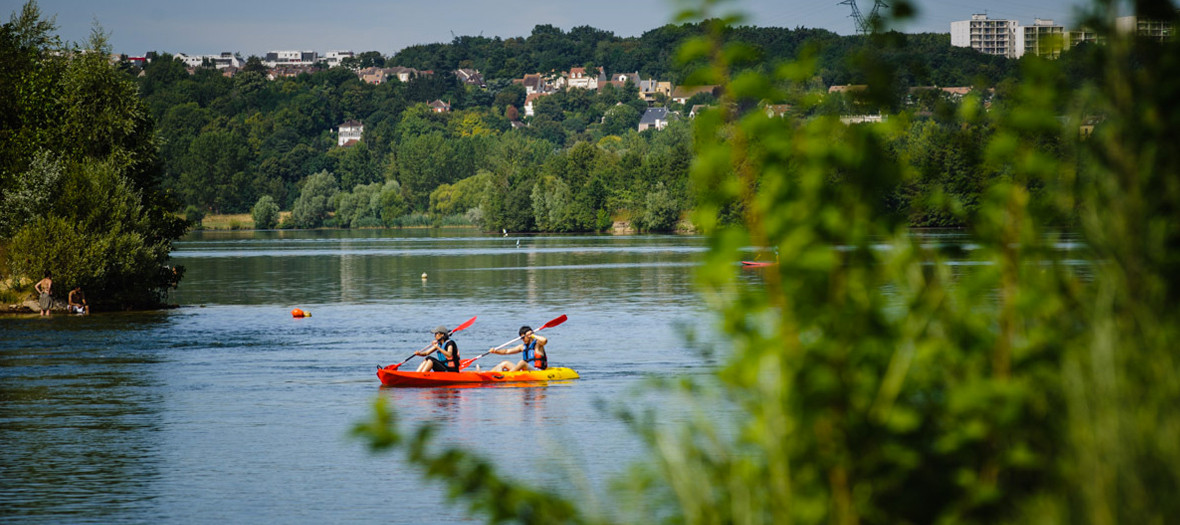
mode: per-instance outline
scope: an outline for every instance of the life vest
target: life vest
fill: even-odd
[[[537,339],[533,338],[524,348],[523,353],[523,360],[538,370],[543,370],[547,369],[547,353],[537,354],[535,350]]]
[[[450,344],[451,355],[450,359],[440,350],[436,352],[438,360],[448,367],[452,371],[460,371],[460,360],[457,345],[454,341],[448,339],[443,343],[442,348]]]

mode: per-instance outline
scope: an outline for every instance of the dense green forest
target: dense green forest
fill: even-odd
[[[230,78],[211,68],[191,73],[162,53],[140,72],[128,66],[157,125],[166,192],[195,218],[204,213],[245,213],[265,196],[292,214],[282,227],[355,227],[466,223],[497,231],[598,231],[620,220],[646,231],[669,231],[684,223],[691,205],[688,171],[694,140],[687,121],[689,107],[716,102],[711,94],[698,94],[682,105],[659,96],[654,104],[680,113],[666,130],[637,132],[637,124],[648,106],[631,83],[594,90],[568,89],[537,99],[533,116],[524,118],[525,88],[511,81],[526,74],[568,71],[572,67],[603,67],[608,74],[626,72],[673,83],[707,83],[688,74],[702,62],[679,60],[673,50],[703,34],[706,22],[664,26],[630,39],[585,26],[565,32],[552,26],[537,26],[527,38],[456,37],[451,43],[413,46],[386,58],[377,52],[359,53],[351,65],[401,66],[434,71],[406,82],[364,83],[349,68],[339,67],[269,81],[257,62]],[[803,59],[815,65],[806,77],[776,84],[765,99],[733,98],[739,112],[755,111],[763,104],[789,104],[807,119],[880,112],[913,123],[892,139],[893,151],[922,165],[925,178],[882,193],[895,212],[922,226],[960,223],[930,202],[947,193],[971,206],[983,181],[994,174],[980,164],[979,144],[988,127],[959,121],[955,110],[962,101],[933,90],[911,95],[910,86],[973,86],[988,94],[982,101],[1002,100],[1005,87],[1019,77],[1019,62],[952,47],[946,34],[890,34],[891,46],[871,45],[864,36],[840,36],[825,30],[735,27],[720,35],[727,45],[740,46],[744,55],[733,65],[738,72],[769,74],[788,61]],[[891,81],[889,91],[825,94],[829,85],[868,84],[864,62],[880,64]],[[364,139],[354,147],[336,147],[335,128],[349,119],[364,123]],[[463,84],[450,72],[459,67],[480,69],[488,87]],[[451,112],[435,113],[425,104],[438,98],[451,103]]]

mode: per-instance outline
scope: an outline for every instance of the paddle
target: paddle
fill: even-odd
[[[559,325],[563,323],[569,318],[564,314],[548,322],[533,331],[535,333],[541,330]],[[493,352],[490,350],[472,358],[461,360],[460,365],[460,370],[468,367],[475,361]],[[518,337],[503,344],[495,348],[494,350],[500,350],[517,341],[522,339],[523,335]]]
[[[400,363],[386,367],[386,369],[393,370],[398,370],[399,367],[407,362],[417,355],[420,352],[429,349],[434,343],[428,345],[422,349],[412,354]],[[465,329],[471,326],[476,320],[478,316],[475,316],[458,326],[449,333],[452,335],[457,332]]]

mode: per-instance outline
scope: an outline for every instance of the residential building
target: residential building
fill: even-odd
[[[1016,26],[1014,42],[1015,46],[1012,58],[1018,58],[1029,53],[1048,58],[1055,58],[1059,57],[1066,43],[1065,27],[1056,24],[1051,20],[1036,18],[1032,26]]]
[[[515,80],[514,78],[514,83],[520,82],[526,90],[526,96],[539,93],[546,92],[546,83],[540,74],[526,74],[523,79]]]
[[[639,93],[639,97],[643,99],[650,104],[656,101],[657,95],[662,94],[666,97],[670,97],[672,92],[672,86],[670,82],[662,82],[654,80],[642,80],[638,83]]]
[[[238,56],[230,52],[224,52],[214,55],[187,55],[183,53],[176,53],[175,58],[183,61],[187,67],[192,68],[204,67],[209,65],[218,69],[223,69],[227,67],[235,67],[240,68],[245,65],[245,61]]]
[[[370,67],[361,69],[357,71],[358,78],[364,82],[372,84],[381,84],[392,78],[395,78],[402,82],[408,82],[415,77],[428,73],[411,68],[395,66],[390,68]]]
[[[1093,44],[1098,42],[1097,34],[1095,32],[1085,29],[1080,29],[1078,30],[1072,30],[1068,32],[1068,38],[1067,47],[1071,48],[1084,43],[1089,43]]]
[[[363,134],[363,124],[355,120],[348,120],[338,126],[338,146],[347,146],[360,141]]]
[[[1017,21],[1013,20],[989,19],[986,14],[973,14],[970,20],[958,21],[951,22],[951,45],[958,47],[969,47],[985,54],[1014,58]]]
[[[831,85],[828,90],[828,94],[837,93],[854,93],[867,91],[868,87],[867,85]]]
[[[792,108],[792,105],[788,104],[763,104],[762,108],[768,118],[785,117]]]
[[[452,109],[450,104],[439,99],[431,102],[428,104],[433,112],[438,113],[448,112]]]
[[[526,117],[531,117],[535,115],[535,102],[539,97],[544,96],[550,93],[531,93],[526,96],[526,100],[524,106],[524,112]]]
[[[342,65],[342,61],[347,58],[351,58],[355,56],[354,52],[350,51],[328,51],[321,59],[330,67],[337,67]]]
[[[653,128],[659,130],[664,129],[668,124],[669,114],[667,108],[661,107],[653,107],[647,109],[640,121],[638,125],[638,131],[642,131]]]
[[[1133,16],[1115,18],[1115,30],[1124,34],[1133,33],[1141,37],[1163,42],[1173,38],[1174,34],[1174,28],[1171,21],[1150,19]]]
[[[312,65],[289,65],[287,66],[281,66],[270,68],[267,73],[267,80],[275,80],[279,78],[293,78],[305,73],[309,74],[316,71],[316,67]]]
[[[268,51],[262,60],[263,64],[270,68],[281,66],[312,65],[318,61],[318,54],[314,51],[286,51]]]
[[[577,88],[591,90],[597,90],[601,83],[606,83],[606,76],[603,68],[599,67],[596,75],[591,72],[587,72],[585,68],[575,67],[570,70],[564,77],[565,83],[569,88]]]
[[[682,86],[678,86],[673,89],[670,98],[675,102],[681,104],[685,104],[688,100],[699,93],[707,93],[717,97],[720,93],[720,86],[709,85],[707,86],[694,86],[690,87]]]
[[[466,84],[476,86],[482,88],[486,87],[486,84],[482,76],[479,71],[474,69],[460,68],[454,72],[460,81]]]

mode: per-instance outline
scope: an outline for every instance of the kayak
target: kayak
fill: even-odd
[[[494,371],[430,372],[400,371],[392,369],[391,366],[378,369],[377,374],[382,384],[388,387],[425,387],[455,385],[527,382],[576,379],[580,376],[573,369],[561,367],[535,371],[502,372]]]
[[[742,267],[763,267],[774,266],[778,264],[777,262],[770,262],[748,261],[741,261]]]

